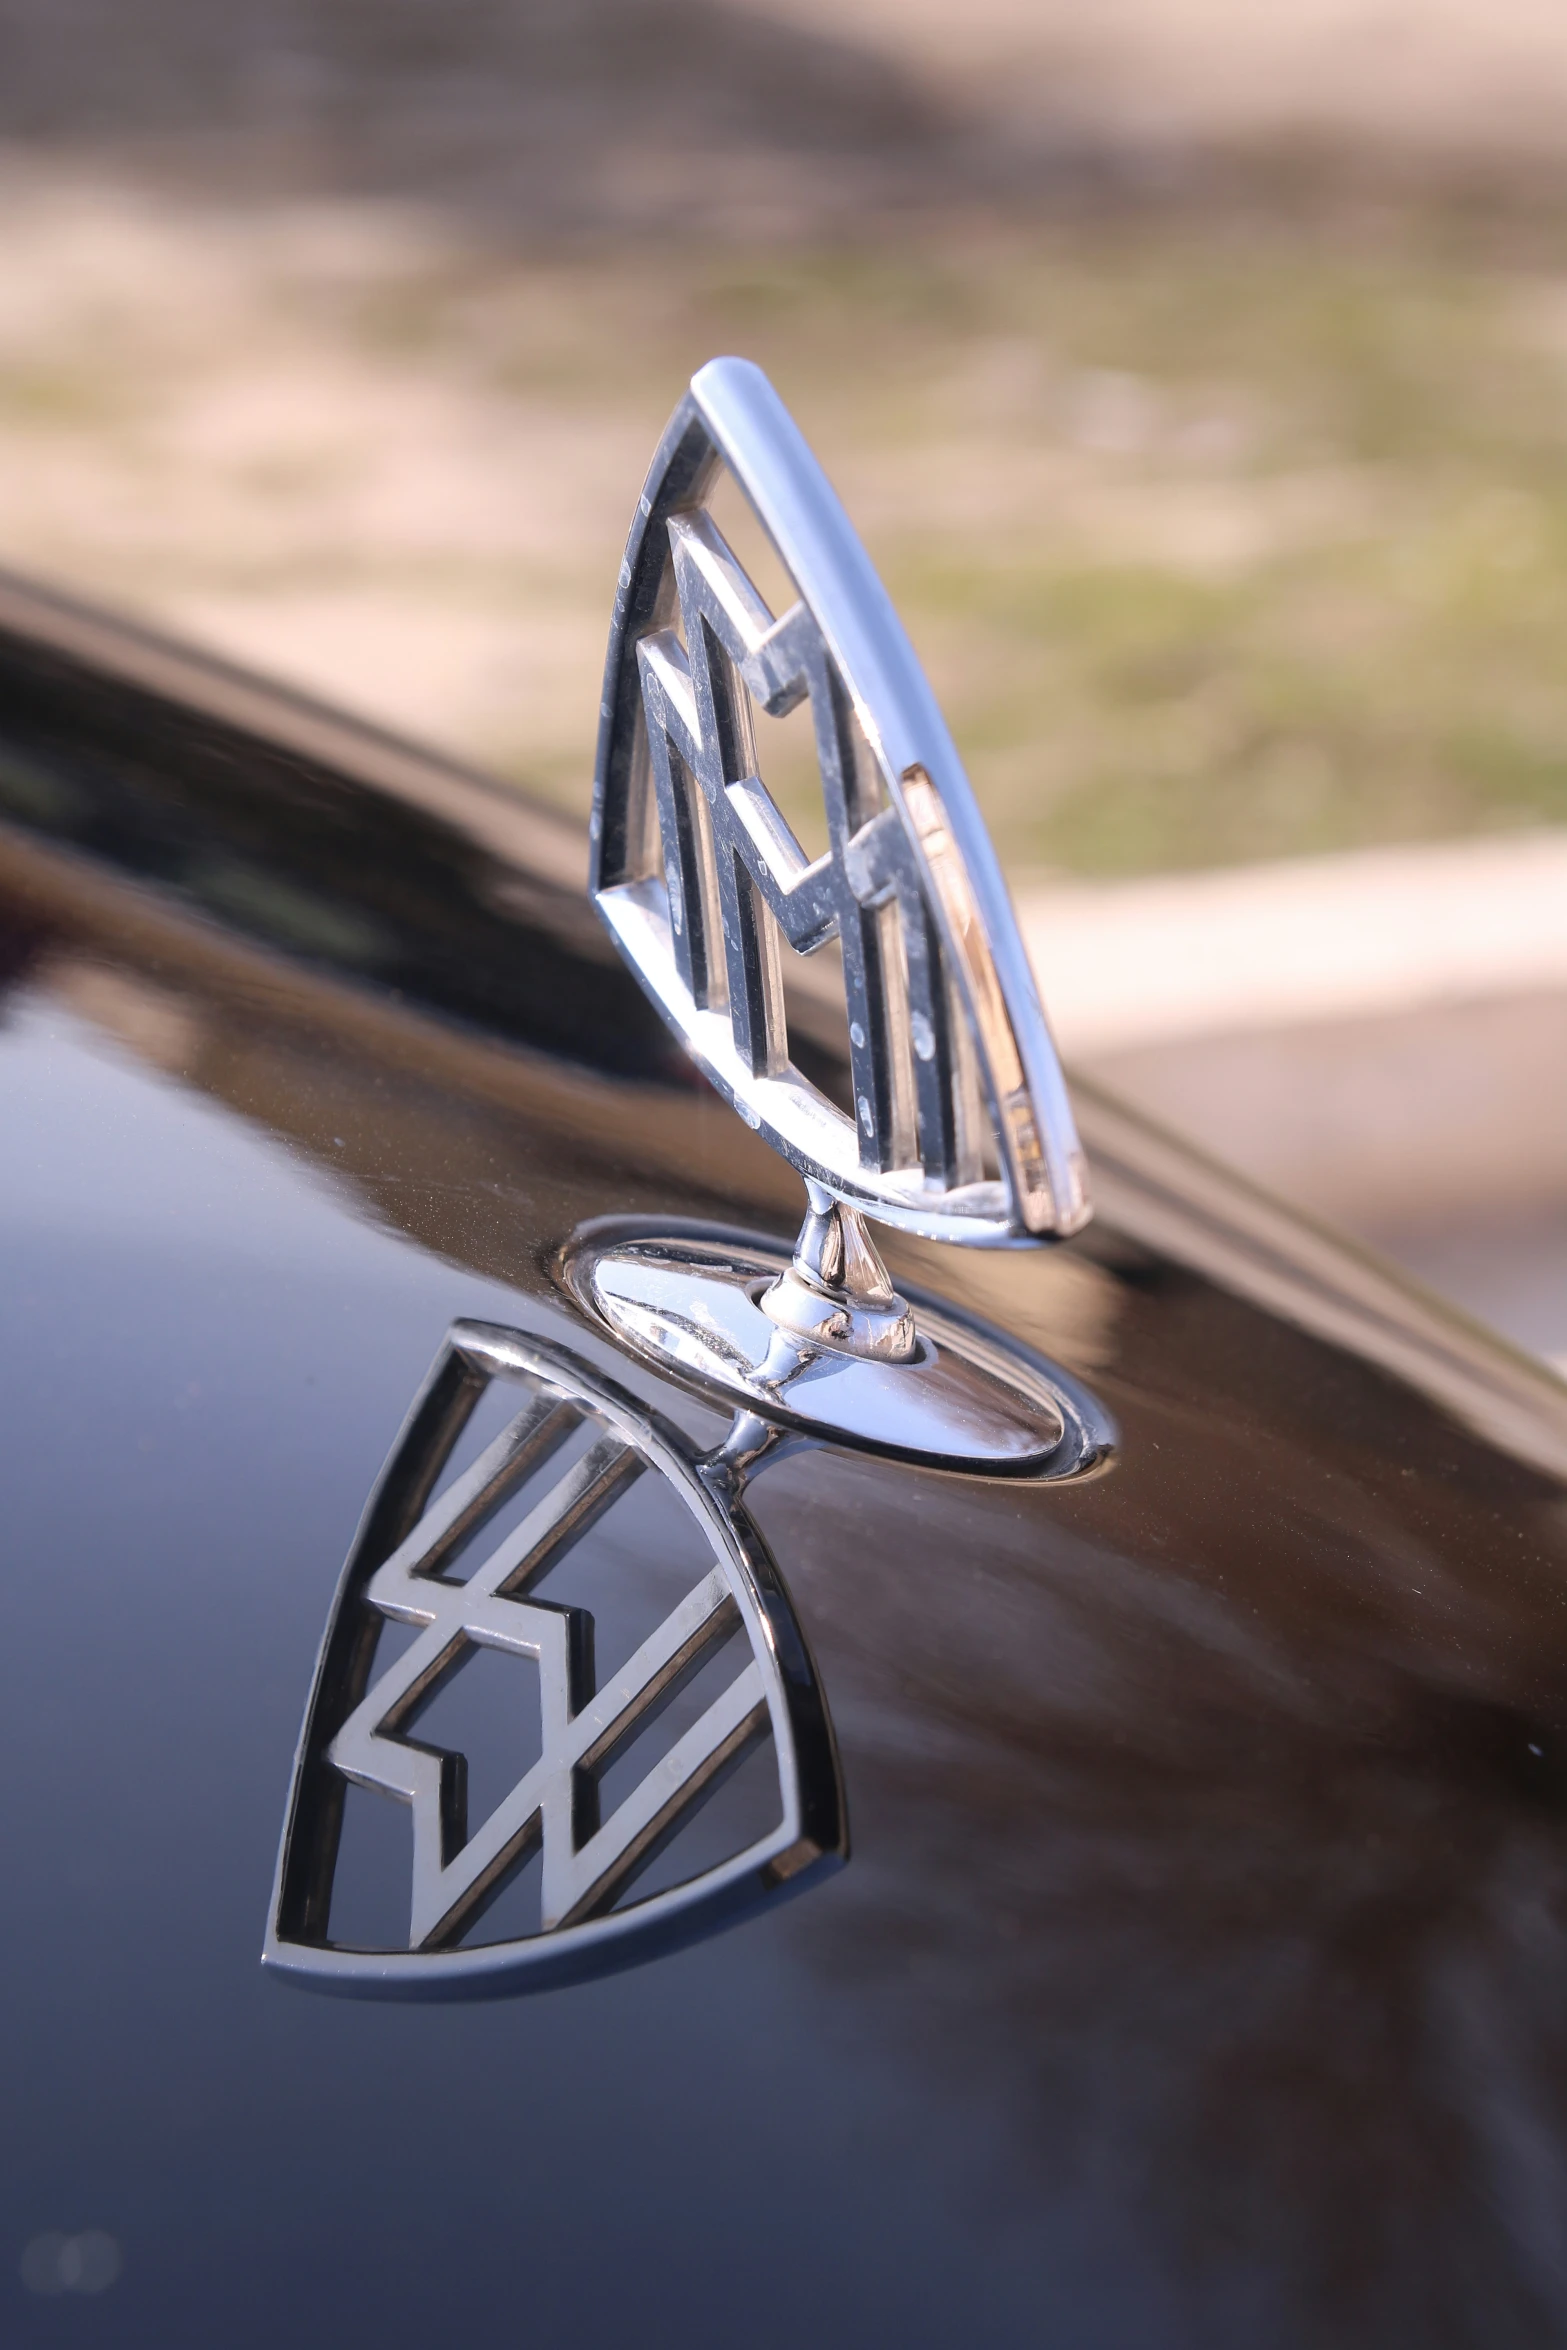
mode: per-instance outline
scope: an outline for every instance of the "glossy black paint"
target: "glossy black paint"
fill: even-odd
[[[770,1470],[753,1502],[817,1656],[841,1750],[855,1846],[851,1866],[792,1906],[610,1981],[462,2010],[353,2008],[264,1980],[256,1960],[293,1744],[326,1609],[361,1506],[444,1327],[463,1313],[564,1337],[698,1431],[717,1423],[594,1340],[549,1281],[552,1252],[590,1216],[697,1216],[791,1235],[799,1207],[788,1173],[680,1068],[576,896],[559,835],[466,777],[90,620],[8,590],[0,655],[0,1229],[6,1482],[4,2136],[0,2149],[4,2338],[22,2343],[549,2343],[1550,2344],[1567,2328],[1567,1392],[1385,1273],[1083,1094],[1101,1217],[1077,1242],[986,1257],[894,1242],[892,1270],[1058,1358],[1109,1405],[1123,1439],[1114,1470],[1082,1487],[989,1485],[816,1452]],[[40,2231],[95,2227],[123,2243],[124,2274],[93,2301],[29,2295],[16,2263]]]

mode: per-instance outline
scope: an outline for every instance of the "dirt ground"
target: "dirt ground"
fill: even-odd
[[[1485,181],[1505,187],[1560,174],[1567,81],[1567,18],[1553,0],[1197,0],[967,0],[574,0],[255,0],[221,11],[200,0],[4,0],[0,8],[0,134],[34,155],[130,159],[275,197],[287,191],[423,198],[491,226],[803,232],[832,220],[1104,193],[1109,186],[1176,186],[1184,176],[1308,163],[1368,180]]]
[[[1259,214],[1155,211],[937,225],[849,242],[496,243],[461,235],[439,210],[364,198],[195,201],[146,182],[15,160],[0,185],[0,560],[150,614],[219,648],[477,758],[577,808],[585,801],[606,617],[622,538],[648,454],[687,374],[714,350],[743,349],[767,363],[834,475],[915,632],[1013,869],[1124,873],[1561,820],[1566,813],[1567,291],[1554,215],[1502,237],[1398,213],[1364,233]],[[785,776],[808,831],[809,788]]]
[[[1557,653],[1567,608],[1567,189],[1546,124],[1567,119],[1567,15],[1531,4],[1402,12],[1364,0],[1254,12],[1213,0],[1070,11],[1050,0],[909,1],[587,0],[506,8],[487,0],[263,0],[236,12],[169,0],[0,0],[0,561],[122,604],[582,806],[610,587],[642,467],[686,375],[720,348],[767,363],[840,484],[926,655],[1012,869],[1126,873],[1558,820],[1567,814],[1567,691]],[[779,785],[809,832],[812,794],[785,759]]]

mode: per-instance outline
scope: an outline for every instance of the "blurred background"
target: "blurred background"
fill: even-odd
[[[0,0],[0,563],[131,610],[585,811],[609,598],[634,495],[662,423],[695,364],[734,349],[767,366],[844,494],[934,676],[1005,860],[1067,1055],[1300,1203],[1382,1247],[1530,1349],[1567,1365],[1567,22],[1558,0],[1098,0],[349,0]],[[806,835],[807,779],[787,781]]]

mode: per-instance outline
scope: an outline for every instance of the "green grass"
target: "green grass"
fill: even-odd
[[[1410,210],[1338,219],[1275,199],[1266,207],[916,230],[828,248],[513,251],[390,226],[334,259],[221,225],[191,250],[227,306],[212,315],[185,287],[173,229],[114,304],[90,273],[47,331],[15,324],[0,336],[0,421],[25,491],[49,449],[59,503],[11,525],[6,555],[120,594],[166,597],[184,619],[251,599],[286,649],[288,602],[382,597],[486,647],[552,628],[552,666],[526,668],[476,701],[436,684],[409,722],[582,811],[591,764],[602,638],[640,469],[692,369],[717,351],[745,351],[768,367],[845,497],[925,659],[1009,867],[1122,875],[1560,822],[1567,809],[1567,214],[1479,218]],[[351,419],[356,392],[409,391],[415,422],[380,467],[376,399],[362,431],[313,440],[289,374],[303,365]],[[809,753],[759,724],[763,763],[804,839],[820,838]],[[67,492],[75,449],[100,459],[96,490]],[[362,458],[366,487],[334,508],[332,467],[352,485]]]
[[[742,348],[767,364],[843,488],[932,671],[1009,864],[1113,875],[1567,820],[1567,241],[1534,224],[1526,246],[1403,222],[1379,229],[1150,221],[880,250],[676,260],[647,284],[579,263],[532,313],[517,305],[514,348],[492,338],[489,363],[586,400],[627,397],[613,338],[627,332],[651,427],[691,366],[717,348]]]

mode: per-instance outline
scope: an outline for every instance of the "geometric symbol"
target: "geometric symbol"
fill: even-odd
[[[577,1978],[693,1937],[842,1861],[847,1847],[835,1751],[815,1672],[779,1577],[722,1464],[700,1456],[678,1431],[563,1349],[487,1324],[455,1324],[383,1473],[341,1580],[300,1742],[264,1957],[269,1966],[341,1991],[456,1997]],[[532,1593],[637,1479],[652,1475],[678,1497],[701,1538],[705,1571],[601,1686],[595,1685],[592,1613]],[[421,1743],[413,1733],[421,1709],[482,1648],[537,1665],[542,1750],[485,1818],[469,1821],[464,1756]],[[329,1923],[347,1785],[377,1790],[411,1809],[413,1856],[407,1939],[398,1949],[351,1947],[333,1939]],[[627,1897],[639,1872],[676,1840],[742,1756],[770,1743],[777,1772],[776,1820],[737,1851],[640,1901]],[[604,1779],[694,1677],[737,1649],[744,1659],[665,1749],[604,1810]],[[491,1901],[535,1852],[539,1857],[539,1930],[506,1942],[465,1942]],[[438,1494],[435,1486],[481,1396],[499,1380],[518,1406],[501,1433]],[[417,1636],[371,1680],[383,1631],[397,1623]],[[512,1503],[522,1514],[492,1541],[485,1530]],[[452,1565],[477,1552],[480,1562],[461,1580]]]
[[[1062,1076],[995,855],[948,731],[890,602],[822,471],[762,372],[733,359],[712,362],[695,377],[657,452],[628,542],[610,639],[596,776],[592,895],[628,962],[694,1058],[746,1119],[805,1176],[848,1205],[929,1236],[982,1242],[1078,1228],[1089,1215],[1083,1163]],[[830,1102],[790,1059],[781,949],[810,954],[839,942],[849,1045],[849,1103]],[[826,852],[808,861],[762,779],[757,721],[784,715],[808,701],[828,832]],[[799,598],[775,618],[721,533],[706,503],[727,464],[797,587]]]

